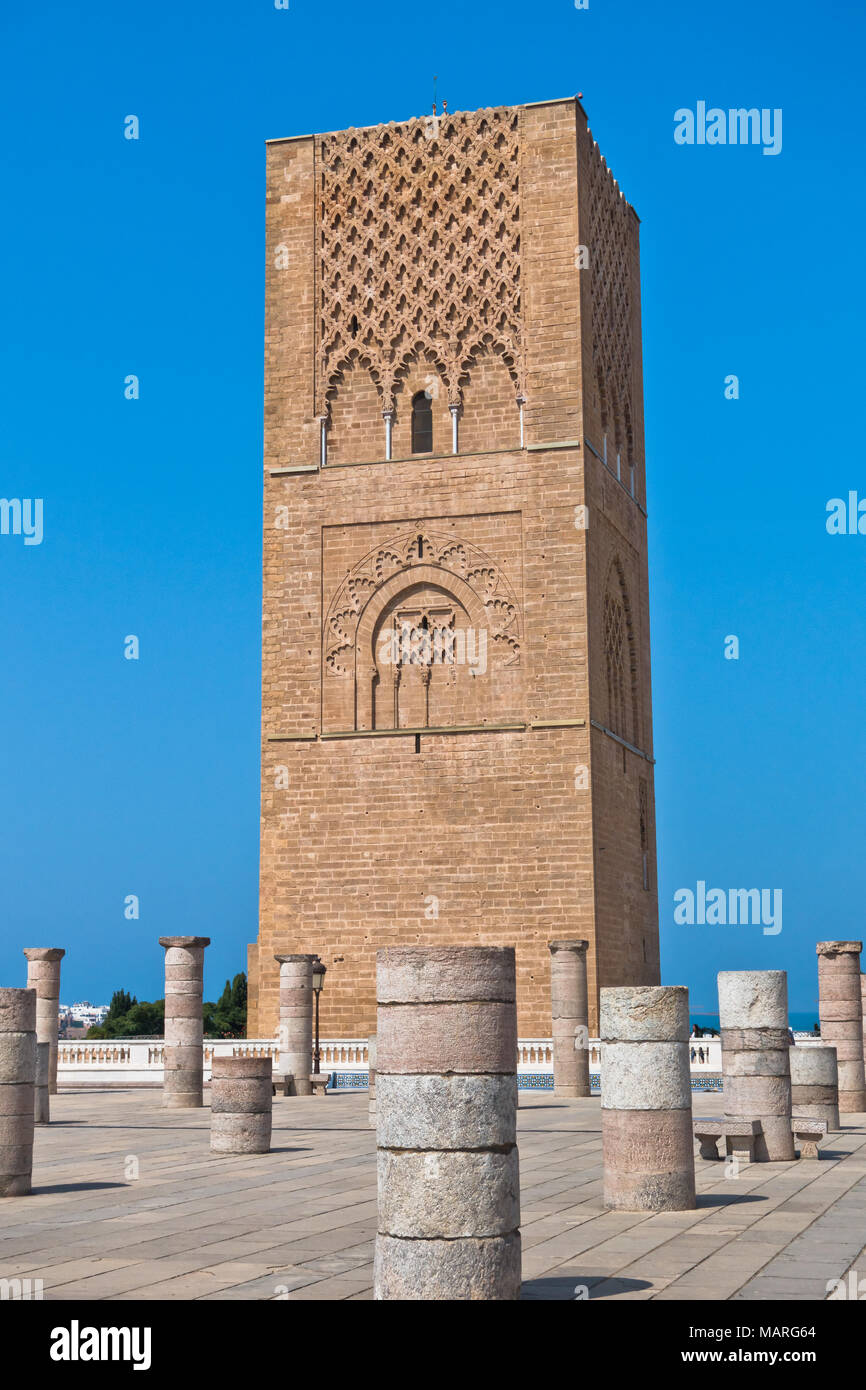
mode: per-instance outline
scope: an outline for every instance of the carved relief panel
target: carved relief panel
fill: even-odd
[[[325,528],[323,551],[326,602],[322,657],[323,729],[418,729],[488,722],[519,717],[522,706],[523,642],[520,590],[520,517],[510,516]],[[497,558],[473,538],[481,530],[499,542]],[[364,550],[346,563],[346,551],[356,552]]]

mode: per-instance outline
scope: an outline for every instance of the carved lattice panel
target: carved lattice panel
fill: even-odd
[[[617,447],[623,447],[629,460],[633,461],[632,419],[632,322],[630,226],[630,208],[611,175],[597,144],[593,144],[590,156],[589,193],[590,224],[589,239],[589,266],[592,288],[592,331],[593,357],[602,398],[601,402],[605,425]]]
[[[490,109],[341,132],[323,137],[317,148],[320,197],[317,203],[318,241],[316,410],[319,415],[328,411],[328,392],[344,366],[356,359],[369,369],[380,391],[383,409],[393,409],[395,389],[413,359],[433,361],[447,387],[449,403],[460,404],[460,374],[479,345],[486,344],[506,361],[518,396],[524,388],[524,362],[521,308],[521,239],[519,185],[519,111]]]

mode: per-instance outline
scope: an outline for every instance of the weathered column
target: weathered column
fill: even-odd
[[[57,1073],[61,961],[65,954],[65,948],[23,948],[27,961],[27,988],[35,990],[37,998],[36,1009],[36,1029],[38,1042],[48,1042],[50,1047],[49,1070],[49,1090],[52,1095],[57,1093]]]
[[[829,1046],[811,1046],[795,1045],[790,1047],[790,1057],[792,1092],[792,1115],[797,1118],[826,1119],[829,1131],[838,1131],[840,1127],[838,1089],[838,1070],[836,1048]]]
[[[368,1094],[368,1116],[370,1127],[376,1129],[376,1052],[377,1034],[372,1034],[368,1039],[368,1067],[369,1071]]]
[[[37,1048],[34,1097],[34,1119],[36,1124],[48,1124],[50,1119],[49,1069],[50,1065],[50,1044],[46,1042],[37,1042]]]
[[[861,1025],[863,1029],[864,1044],[863,1048],[864,1060],[864,1074],[866,1074],[866,974],[860,974],[861,1000]]]
[[[37,995],[30,989],[0,988],[0,1198],[25,1195],[31,1192],[36,1066],[36,1021]]]
[[[203,1105],[203,967],[204,950],[210,943],[210,938],[193,936],[159,937],[159,944],[165,948],[165,1027],[163,1108],[197,1108]]]
[[[675,1211],[696,1208],[692,1101],[688,1043],[689,1027],[688,988],[644,986],[601,989],[600,1018],[604,1203],[607,1208],[629,1211]]]
[[[313,1022],[312,964],[318,958],[313,954],[275,955],[280,965],[279,1040],[281,1070],[293,1073],[294,1079],[292,1094],[299,1096],[312,1095],[311,1075],[313,1042]]]
[[[269,1153],[272,1127],[272,1063],[271,1058],[214,1056],[212,1060],[211,1085],[211,1151],[222,1154]]]
[[[517,1045],[514,949],[486,947],[388,948],[377,952],[377,1073],[378,1215],[373,1292],[376,1300],[517,1300],[521,1283],[518,1156],[516,1147]]]
[[[839,1108],[841,1113],[866,1113],[866,1075],[864,1069],[863,1013],[860,978],[860,960],[862,941],[826,941],[817,944],[819,987],[819,1015],[822,1041],[836,1047],[838,1062]]]
[[[755,1161],[787,1161],[796,1158],[791,1124],[792,1110],[787,975],[785,971],[719,972],[718,986],[725,1116],[732,1119],[761,1120],[762,1131],[755,1139]]]
[[[554,1093],[562,1098],[590,1097],[587,971],[586,954],[589,942],[583,940],[558,940],[549,942],[551,978],[551,1005],[553,1040]]]

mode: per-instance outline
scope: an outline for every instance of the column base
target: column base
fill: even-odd
[[[514,1301],[519,1299],[521,1284],[521,1244],[519,1231],[502,1237],[443,1239],[409,1239],[382,1234],[377,1234],[375,1252],[374,1297],[377,1301]]]
[[[0,1198],[30,1195],[32,1189],[32,1174],[5,1177],[0,1174]]]
[[[167,1094],[163,1093],[162,1108],[169,1109],[180,1109],[203,1108],[203,1099],[201,1095],[178,1093]]]

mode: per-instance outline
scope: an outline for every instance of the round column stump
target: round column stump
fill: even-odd
[[[222,1155],[270,1153],[272,1127],[272,1062],[270,1058],[214,1056],[212,1060],[211,1087],[211,1151]]]
[[[292,1093],[297,1096],[309,1096],[314,1091],[310,1080],[313,1045],[313,1001],[312,980],[313,962],[318,958],[313,954],[275,955],[280,965],[279,998],[279,1045],[281,1070],[293,1074]]]
[[[37,1052],[34,1097],[34,1120],[36,1124],[48,1124],[50,1120],[50,1099],[49,1086],[50,1064],[50,1044],[46,1042],[37,1042]]]
[[[31,1192],[37,1045],[36,1025],[37,1015],[37,995],[33,989],[0,988],[0,1197],[25,1196]]]
[[[204,950],[210,943],[210,938],[191,936],[160,937],[159,943],[165,950],[165,1026],[163,1108],[200,1108],[203,1103],[203,970]]]
[[[718,988],[722,1058],[724,1107],[726,1118],[745,1120],[760,1120],[762,1129],[755,1141],[755,1161],[794,1161],[796,1154],[791,1124],[792,1110],[787,975],[786,971],[744,971],[718,973]]]
[[[35,991],[37,1000],[36,1007],[36,1030],[38,1042],[47,1042],[50,1048],[48,1085],[51,1094],[57,1094],[57,1080],[60,985],[61,961],[65,954],[65,948],[23,948],[27,961],[27,988]]]
[[[378,1214],[373,1293],[377,1300],[517,1300],[521,1283],[518,1156],[516,1143],[517,1055],[515,960],[513,948],[444,948],[390,948],[377,953],[377,992],[378,1002],[376,1084],[378,1164]]]
[[[556,940],[549,943],[550,954],[554,1081],[554,1093],[561,1098],[590,1097],[587,969],[586,954],[589,942],[582,940]]]
[[[602,989],[600,1013],[604,1205],[613,1210],[656,1212],[690,1210],[696,1206],[692,1104],[688,1042],[689,1027],[688,990],[684,987],[644,987]]]
[[[866,1113],[866,1070],[864,1066],[863,1009],[860,976],[861,941],[825,941],[817,944],[819,988],[819,1016],[822,1041],[837,1048],[839,1103],[840,1113]]]
[[[797,1118],[811,1118],[827,1121],[828,1131],[837,1131],[841,1128],[838,1098],[838,1067],[835,1047],[796,1045],[790,1048],[790,1059],[792,1090],[792,1115]]]

